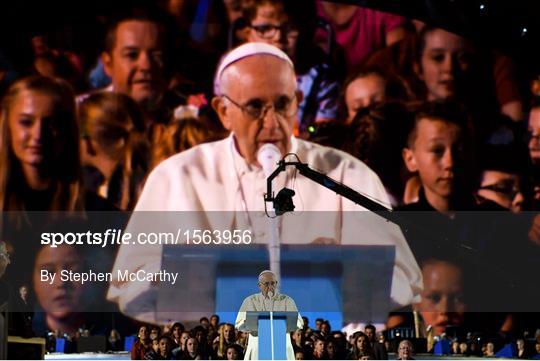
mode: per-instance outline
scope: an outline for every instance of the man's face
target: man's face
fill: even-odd
[[[283,12],[271,4],[263,4],[265,5],[258,6],[256,16],[251,22],[251,26],[247,28],[247,37],[248,42],[264,42],[284,50],[287,40],[282,32],[282,26],[285,20]]]
[[[301,94],[296,92],[296,88],[294,71],[285,61],[270,55],[258,55],[243,59],[226,68],[222,77],[222,91],[230,100],[223,97],[214,97],[213,104],[225,128],[233,132],[235,136],[236,148],[249,164],[257,164],[257,151],[264,143],[272,143],[278,147],[283,156],[290,150],[293,127],[296,117],[297,106],[301,99]],[[261,117],[255,118],[245,110],[265,108]],[[239,106],[245,107],[243,111]]]
[[[364,332],[369,339],[370,341],[374,341],[375,334],[372,328],[365,328],[365,330]]]
[[[434,119],[421,119],[416,126],[416,138],[411,149],[405,149],[403,154],[405,162],[409,171],[419,173],[426,196],[428,200],[433,200],[442,198],[446,199],[450,197],[454,189],[456,182],[456,169],[459,167],[460,161],[463,156],[463,147],[461,139],[461,131],[457,125],[440,120]]]
[[[106,73],[111,77],[115,91],[129,95],[140,104],[155,104],[161,96],[165,87],[165,82],[163,76],[163,41],[160,37],[159,27],[154,22],[134,20],[122,22],[118,25],[116,31],[115,46],[111,53],[104,53],[102,57]]]
[[[277,284],[277,282],[275,277],[276,276],[271,273],[264,273],[261,278],[259,282],[259,288],[264,296],[268,296],[268,293],[271,292],[275,295],[275,291]]]
[[[440,29],[428,32],[425,36],[425,47],[420,60],[421,62],[419,72],[420,79],[424,81],[428,92],[427,96],[428,100],[445,99],[452,97],[459,96],[463,90],[464,78],[471,66],[470,62],[472,52],[469,45],[464,38]]]
[[[422,269],[424,281],[424,288],[421,301],[417,306],[426,324],[432,326],[436,336],[440,335],[445,332],[447,326],[453,325],[458,326],[464,323],[464,313],[466,309],[466,305],[464,299],[464,288],[462,271],[456,266],[450,263],[441,261],[435,261],[425,265]]]
[[[326,322],[321,324],[321,330],[320,330],[321,332],[326,334],[329,333],[330,329],[328,324]]]
[[[540,107],[536,107],[531,110],[529,117],[528,126],[531,139],[530,138],[529,144],[529,148],[530,154],[532,161],[536,164],[540,164]]]

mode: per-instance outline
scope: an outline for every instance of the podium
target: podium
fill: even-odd
[[[256,335],[258,335],[258,359],[263,360],[284,360],[288,358],[286,353],[288,332],[296,331],[297,327],[298,312],[260,312],[248,311],[246,314],[246,320],[241,330],[252,331],[256,330]]]
[[[337,328],[344,323],[364,321],[369,322],[384,322],[390,309],[390,292],[395,253],[394,246],[312,245],[297,245],[283,244],[281,248],[281,292],[294,299],[301,315],[314,319],[319,317],[327,319]],[[238,310],[244,299],[256,291],[256,276],[269,265],[267,246],[262,243],[244,246],[227,247],[181,246],[163,246],[162,268],[170,272],[179,272],[179,281],[174,285],[163,283],[159,287],[156,303],[158,323],[173,320],[195,320],[213,313],[218,313],[223,322],[234,323]],[[182,300],[173,303],[169,300]]]

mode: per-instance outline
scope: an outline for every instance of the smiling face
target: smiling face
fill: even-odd
[[[106,73],[111,77],[115,91],[129,95],[140,104],[157,103],[165,87],[163,75],[163,42],[158,25],[149,21],[130,20],[119,23],[116,29],[115,45],[110,53],[104,52],[102,57]]]
[[[405,340],[401,341],[398,347],[398,359],[405,360],[413,359],[412,358],[412,345],[409,341]]]
[[[422,267],[422,271],[424,280],[424,289],[421,296],[421,302],[415,306],[420,312],[424,320],[425,324],[433,327],[434,335],[438,336],[445,332],[447,326],[451,325],[456,326],[463,324],[466,307],[464,300],[464,294],[463,275],[461,269],[451,263],[444,261],[435,260],[427,263]]]
[[[441,120],[424,118],[419,120],[416,125],[416,135],[411,148],[404,149],[403,156],[408,170],[412,172],[418,172],[423,185],[426,197],[431,204],[436,203],[441,199],[448,199],[453,192],[456,181],[456,169],[463,155],[463,146],[460,128],[455,124]]]
[[[472,52],[471,47],[464,38],[441,29],[435,29],[427,32],[424,36],[424,47],[417,72],[420,79],[425,83],[427,90],[427,96],[428,100],[444,99],[459,96],[463,90],[464,79],[470,70],[471,66],[471,56]]]
[[[277,146],[284,156],[291,148],[291,137],[296,116],[297,103],[301,101],[301,95],[296,92],[295,74],[291,66],[283,60],[271,55],[257,55],[240,60],[226,68],[221,79],[221,89],[236,105],[224,97],[215,97],[212,103],[224,127],[234,133],[236,146],[239,152],[249,164],[257,164],[257,151],[264,143],[272,143]],[[239,106],[250,108],[270,107],[260,119],[255,119]],[[285,116],[275,111],[275,107],[289,109],[290,116]]]

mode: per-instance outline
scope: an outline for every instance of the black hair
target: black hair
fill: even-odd
[[[178,322],[176,322],[172,325],[171,330],[172,332],[174,329],[174,328],[178,327],[180,328],[180,332],[181,332],[185,331],[185,327],[182,323]]]
[[[376,327],[374,325],[370,324],[366,325],[364,328],[365,330],[370,329],[374,332],[376,332]]]
[[[126,12],[117,14],[111,20],[107,29],[104,41],[104,51],[111,54],[116,44],[117,27],[123,22],[134,21],[149,22],[156,25],[160,34],[160,39],[165,50],[167,41],[166,36],[167,33],[165,27],[165,16],[161,13],[152,8],[137,7]]]

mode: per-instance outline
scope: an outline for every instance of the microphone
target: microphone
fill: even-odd
[[[261,165],[263,170],[266,177],[270,176],[276,167],[278,162],[281,158],[281,153],[278,147],[271,143],[266,143],[260,147],[257,153],[257,162]]]
[[[280,247],[279,230],[276,218],[270,218],[268,222],[268,235],[269,239],[268,246],[270,270],[276,275],[277,281],[280,277]],[[278,147],[271,143],[266,143],[260,147],[257,153],[257,160],[264,172],[265,177],[269,177],[277,166],[277,164],[281,157],[281,153]],[[273,295],[269,297],[273,298]]]

